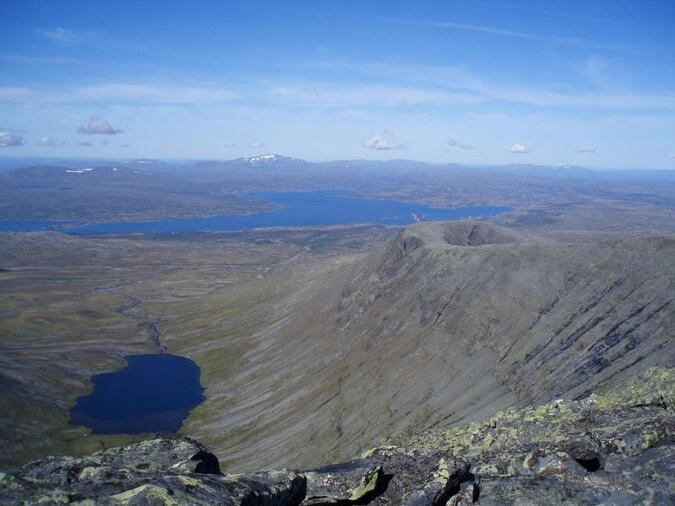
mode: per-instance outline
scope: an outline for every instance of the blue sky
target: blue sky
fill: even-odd
[[[675,1],[437,1],[433,2],[301,1],[288,2],[86,1],[0,1],[0,156],[212,158],[223,159],[274,152],[314,160],[358,158],[379,159],[404,158],[442,162],[576,164],[594,167],[675,168]]]

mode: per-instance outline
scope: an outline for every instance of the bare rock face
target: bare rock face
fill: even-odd
[[[305,473],[307,480],[307,496],[302,506],[361,504],[388,505],[428,505],[445,504],[457,492],[460,484],[469,477],[469,464],[459,459],[454,459],[446,452],[432,452],[400,449],[394,446],[385,446],[368,451],[362,458],[343,464],[328,467]]]
[[[315,506],[377,505],[398,506],[438,506],[523,504],[542,505],[562,504],[672,504],[675,499],[673,469],[675,465],[675,369],[656,368],[612,390],[577,401],[556,401],[519,410],[511,408],[485,421],[455,428],[410,435],[365,452],[360,458],[344,463],[302,472],[285,470],[238,474],[220,474],[218,459],[199,443],[189,439],[157,439],[97,453],[84,458],[54,457],[28,464],[14,475],[0,474],[0,504],[160,505]]]
[[[673,369],[655,368],[600,395],[595,394],[578,401],[557,400],[546,404],[518,410],[512,408],[496,414],[488,420],[444,431],[428,432],[397,441],[403,449],[445,451],[455,457],[459,455],[471,464],[474,499],[482,505],[513,504],[672,504],[675,497],[672,491],[675,481],[672,471],[675,461],[675,373]],[[454,504],[469,504],[466,492],[461,492]]]
[[[198,442],[186,439],[156,439],[96,453],[86,458],[53,457],[25,465],[15,476],[4,476],[0,482],[0,504],[55,504],[138,505],[215,504],[234,505],[297,504],[305,495],[305,478],[293,472],[281,471],[243,475],[221,475],[217,458]]]

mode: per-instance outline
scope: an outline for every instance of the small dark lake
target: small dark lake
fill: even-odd
[[[91,394],[78,398],[76,405],[72,408],[70,423],[91,428],[94,434],[135,434],[148,432],[161,433],[169,433],[178,431],[189,412],[205,399],[200,381],[200,369],[191,359],[167,354],[127,355],[128,366],[118,371],[93,376],[94,389]]]
[[[360,197],[347,192],[337,191],[309,191],[303,192],[257,193],[242,195],[249,198],[268,201],[278,208],[272,211],[246,215],[224,215],[201,218],[171,219],[141,222],[118,222],[77,225],[42,221],[0,222],[0,230],[8,231],[35,230],[48,230],[52,229],[74,234],[160,233],[241,231],[259,228],[329,226],[347,224],[368,224],[398,226],[411,224],[419,219],[432,221],[460,219],[470,217],[487,217],[509,211],[509,207],[489,206],[468,206],[452,208],[435,208],[423,204],[384,199]]]

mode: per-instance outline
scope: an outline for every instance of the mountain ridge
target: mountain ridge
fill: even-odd
[[[249,289],[266,293],[264,316],[238,338],[212,341],[208,354],[236,343],[248,350],[227,374],[227,397],[209,399],[189,417],[185,429],[205,442],[234,469],[250,469],[254,461],[263,466],[282,466],[292,461],[302,465],[319,465],[318,455],[330,462],[348,457],[382,435],[469,422],[489,416],[493,411],[560,398],[576,399],[597,388],[620,381],[653,365],[669,365],[674,361],[669,332],[675,325],[673,305],[675,240],[667,237],[633,238],[572,243],[544,239],[486,223],[464,221],[445,223],[421,223],[408,227],[371,252],[308,273],[306,277],[277,279],[271,276]],[[198,344],[188,345],[180,330],[172,344],[198,362],[206,375],[215,367]],[[198,317],[213,319],[208,310]],[[236,318],[227,325],[239,328]]]

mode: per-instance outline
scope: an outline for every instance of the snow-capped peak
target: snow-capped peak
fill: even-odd
[[[303,161],[301,160],[277,154],[267,154],[263,155],[260,155],[248,158],[240,158],[233,160],[233,162],[240,165],[244,164],[245,165],[273,164],[277,162],[295,162],[300,163]]]
[[[90,172],[94,170],[93,168],[84,168],[80,169],[65,169],[65,172],[68,173],[75,173],[82,174],[80,173]]]
[[[279,160],[283,158],[281,155],[273,154],[266,154],[268,155],[264,155],[248,158],[249,163],[255,163],[263,161],[275,161]]]

